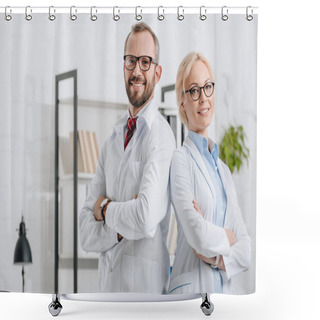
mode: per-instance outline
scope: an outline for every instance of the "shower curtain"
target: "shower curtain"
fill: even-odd
[[[202,274],[202,267],[231,281],[228,293],[246,294],[255,292],[256,218],[256,164],[257,100],[256,93],[257,57],[257,15],[251,17],[245,7],[240,14],[232,14],[223,8],[209,14],[209,10],[189,13],[178,7],[177,13],[164,14],[163,20],[158,7],[148,15],[137,9],[130,13],[113,7],[106,13],[88,8],[86,14],[71,8],[70,13],[60,13],[52,8],[50,20],[48,13],[33,13],[28,22],[28,15],[6,11],[7,19],[0,19],[1,68],[0,167],[0,291],[55,293],[85,293],[101,291],[101,264],[113,264],[115,258],[125,260],[117,248],[137,239],[117,239],[109,256],[104,249],[90,251],[82,246],[80,222],[83,206],[92,188],[101,154],[106,142],[115,133],[114,128],[128,111],[128,98],[125,85],[124,44],[133,24],[143,22],[151,28],[159,40],[160,52],[158,64],[162,67],[161,77],[155,88],[153,99],[163,117],[169,124],[175,139],[174,148],[180,148],[189,135],[189,131],[179,117],[175,88],[177,72],[181,62],[189,52],[201,52],[213,69],[214,95],[214,114],[208,129],[208,136],[219,148],[219,156],[230,168],[229,176],[235,187],[235,208],[243,223],[247,240],[246,259],[239,258],[235,263],[242,271],[233,273],[226,263],[226,272],[223,276],[214,265],[206,262],[194,254],[194,267],[202,265],[196,272],[203,282],[211,281]],[[164,245],[168,258],[166,264],[168,276],[166,283],[159,293],[176,294],[175,289],[197,280],[185,278],[183,282],[171,286],[170,281],[184,272],[183,267],[177,272],[179,243],[184,236],[188,249],[194,249],[186,236],[185,223],[172,205],[174,194],[170,195],[168,214],[161,222]],[[22,216],[33,261],[19,262],[14,259],[21,227]],[[77,149],[77,188],[74,193],[73,156],[75,142]],[[130,264],[132,277],[137,269],[147,267],[142,258],[138,264]],[[105,285],[102,292],[126,292],[126,287],[115,289]],[[118,226],[109,224],[107,219],[105,228],[117,233]],[[153,278],[160,276],[158,268],[148,265],[154,271]],[[230,262],[233,258],[231,244],[227,254]],[[134,258],[138,249],[134,246],[130,253]],[[75,111],[77,115],[77,128],[73,127]],[[169,195],[172,191],[168,175],[167,183]],[[232,154],[243,154],[233,161]],[[190,292],[199,293],[196,285]],[[228,192],[224,190],[229,205]],[[152,233],[148,238],[155,239]]]

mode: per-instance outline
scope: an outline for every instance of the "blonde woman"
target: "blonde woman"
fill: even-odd
[[[209,63],[201,53],[190,52],[182,61],[178,70],[176,82],[176,92],[179,109],[179,116],[188,129],[188,135],[184,142],[183,146],[175,151],[172,160],[170,176],[171,197],[178,224],[178,239],[175,259],[172,271],[169,293],[231,293],[231,278],[249,268],[251,257],[250,239],[239,208],[234,184],[229,169],[218,157],[218,146],[208,136],[208,128],[211,122],[214,111],[214,79],[212,69]]]

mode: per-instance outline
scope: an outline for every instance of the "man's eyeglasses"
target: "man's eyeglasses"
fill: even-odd
[[[214,82],[209,82],[202,86],[203,87],[198,86],[194,86],[185,92],[186,93],[190,92],[189,93],[192,99],[192,100],[196,101],[200,98],[201,94],[201,89],[203,89],[204,94],[208,97],[212,96],[212,95],[214,91]]]
[[[149,56],[142,56],[138,57],[131,55],[125,55],[124,58],[124,64],[126,69],[130,71],[134,70],[134,69],[136,66],[137,61],[139,62],[139,66],[142,71],[148,71],[150,68],[151,62],[152,62],[157,65],[159,64],[151,57]]]

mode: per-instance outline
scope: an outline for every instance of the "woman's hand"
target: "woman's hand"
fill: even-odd
[[[234,245],[236,242],[236,238],[234,234],[231,230],[224,228],[226,229],[224,229],[228,238],[229,243],[230,247]]]
[[[200,259],[205,262],[211,265],[212,263],[212,265],[215,264],[216,260],[216,257],[211,257],[213,258],[206,257],[202,255],[197,253],[195,249],[194,251],[195,255]]]
[[[195,249],[194,251],[195,255],[200,259],[206,263],[212,265],[214,265],[216,262],[216,257],[209,258],[197,253]],[[219,261],[217,267],[221,270],[226,271],[224,263],[223,256],[219,256]]]
[[[203,217],[203,215],[198,204],[197,204],[195,200],[192,201],[192,202],[196,211]]]
[[[213,257],[209,258],[197,253],[195,249],[194,251],[195,255],[200,259],[206,263],[213,265],[216,263],[216,257]],[[224,229],[228,238],[229,244],[231,246],[235,244],[236,242],[236,238],[234,234],[231,230],[227,229]],[[224,263],[223,256],[219,256],[218,268],[224,271],[226,270],[225,267]],[[192,202],[196,211],[203,217],[203,215],[201,211],[199,206],[195,200],[192,201]]]

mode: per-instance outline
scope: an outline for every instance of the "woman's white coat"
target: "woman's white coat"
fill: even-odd
[[[207,257],[213,257],[219,254],[223,256],[226,271],[220,271],[222,276],[224,293],[231,293],[231,278],[249,268],[251,259],[251,244],[238,202],[235,188],[229,168],[218,158],[218,167],[227,199],[227,204],[224,227],[219,227],[213,224],[215,214],[224,214],[216,211],[216,197],[214,187],[208,171],[199,151],[191,139],[187,137],[182,147],[174,152],[170,172],[170,193],[177,220],[178,234],[177,249],[171,276],[169,292],[176,293],[214,293],[214,273],[210,265],[199,259],[194,252],[193,248],[200,254]],[[236,235],[236,242],[231,248],[224,228],[230,229]],[[203,216],[196,211],[192,202],[194,199],[198,204]]]

